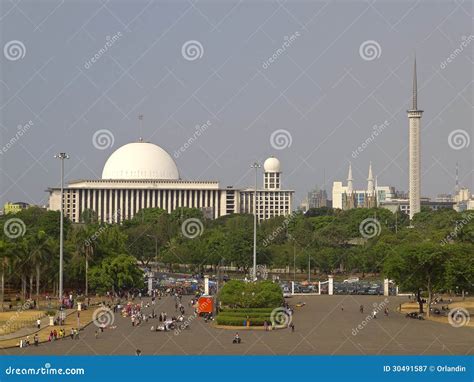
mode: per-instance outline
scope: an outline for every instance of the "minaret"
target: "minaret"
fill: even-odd
[[[347,180],[347,192],[348,194],[352,194],[353,190],[353,179],[352,172],[351,161],[349,164],[349,170]]]
[[[411,220],[416,213],[420,212],[420,181],[421,183],[420,174],[420,122],[423,111],[418,109],[417,104],[417,81],[416,56],[414,62],[413,84],[412,107],[411,109],[407,111],[409,120],[409,195],[410,217]]]
[[[367,181],[368,181],[367,188],[367,192],[368,196],[373,196],[374,194],[374,180],[372,170],[372,164],[370,161],[369,167],[369,171]]]

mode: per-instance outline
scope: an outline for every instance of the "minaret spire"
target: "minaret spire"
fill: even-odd
[[[369,196],[372,196],[374,192],[374,180],[372,170],[372,162],[370,162],[369,167],[369,171],[367,180],[368,182],[367,188],[367,192]]]
[[[408,110],[409,128],[409,210],[410,221],[416,213],[420,212],[421,208],[421,162],[420,127],[420,122],[423,111],[418,109],[417,104],[417,82],[416,57],[415,55],[414,61],[413,84],[412,106],[411,110]]]
[[[349,162],[349,168],[347,180],[347,187],[348,193],[352,193],[353,191],[353,182],[352,169],[351,162]]]
[[[415,54],[414,61],[413,82],[413,86],[412,105],[412,110],[418,110],[417,107],[417,73],[416,60],[416,56]]]

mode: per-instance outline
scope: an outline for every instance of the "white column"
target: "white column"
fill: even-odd
[[[208,296],[209,294],[209,277],[210,276],[206,275],[204,277],[204,295]]]
[[[128,214],[128,210],[129,200],[128,190],[124,190],[125,192],[125,211],[123,213],[123,217],[127,219],[129,219],[130,218]]]
[[[321,281],[318,281],[318,294],[321,295]]]
[[[329,275],[328,278],[328,295],[333,295],[333,287],[334,277],[331,275]]]
[[[384,279],[384,296],[389,296],[389,279]]]

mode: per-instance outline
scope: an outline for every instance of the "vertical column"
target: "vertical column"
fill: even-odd
[[[328,275],[328,295],[333,295],[333,293],[334,277],[332,275]]]
[[[389,279],[384,279],[384,296],[389,296]]]

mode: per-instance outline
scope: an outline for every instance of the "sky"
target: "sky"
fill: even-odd
[[[459,165],[460,185],[474,189],[473,83],[473,1],[226,1],[144,1],[138,0],[114,1],[35,1],[1,0],[0,7],[0,204],[15,201],[47,205],[47,187],[60,185],[60,163],[53,155],[65,151],[71,158],[65,162],[65,181],[100,178],[106,160],[118,147],[141,138],[162,147],[174,157],[183,180],[218,180],[222,186],[246,187],[253,184],[254,174],[249,165],[273,155],[282,161],[283,188],[296,190],[296,204],[314,186],[325,187],[330,195],[333,181],[346,180],[349,161],[353,169],[355,188],[366,188],[369,162],[380,185],[390,185],[405,192],[408,188],[408,121],[406,112],[411,103],[413,60],[416,51],[418,74],[418,107],[424,111],[421,126],[422,196],[454,192],[456,161]],[[369,138],[368,144],[358,149]]]

